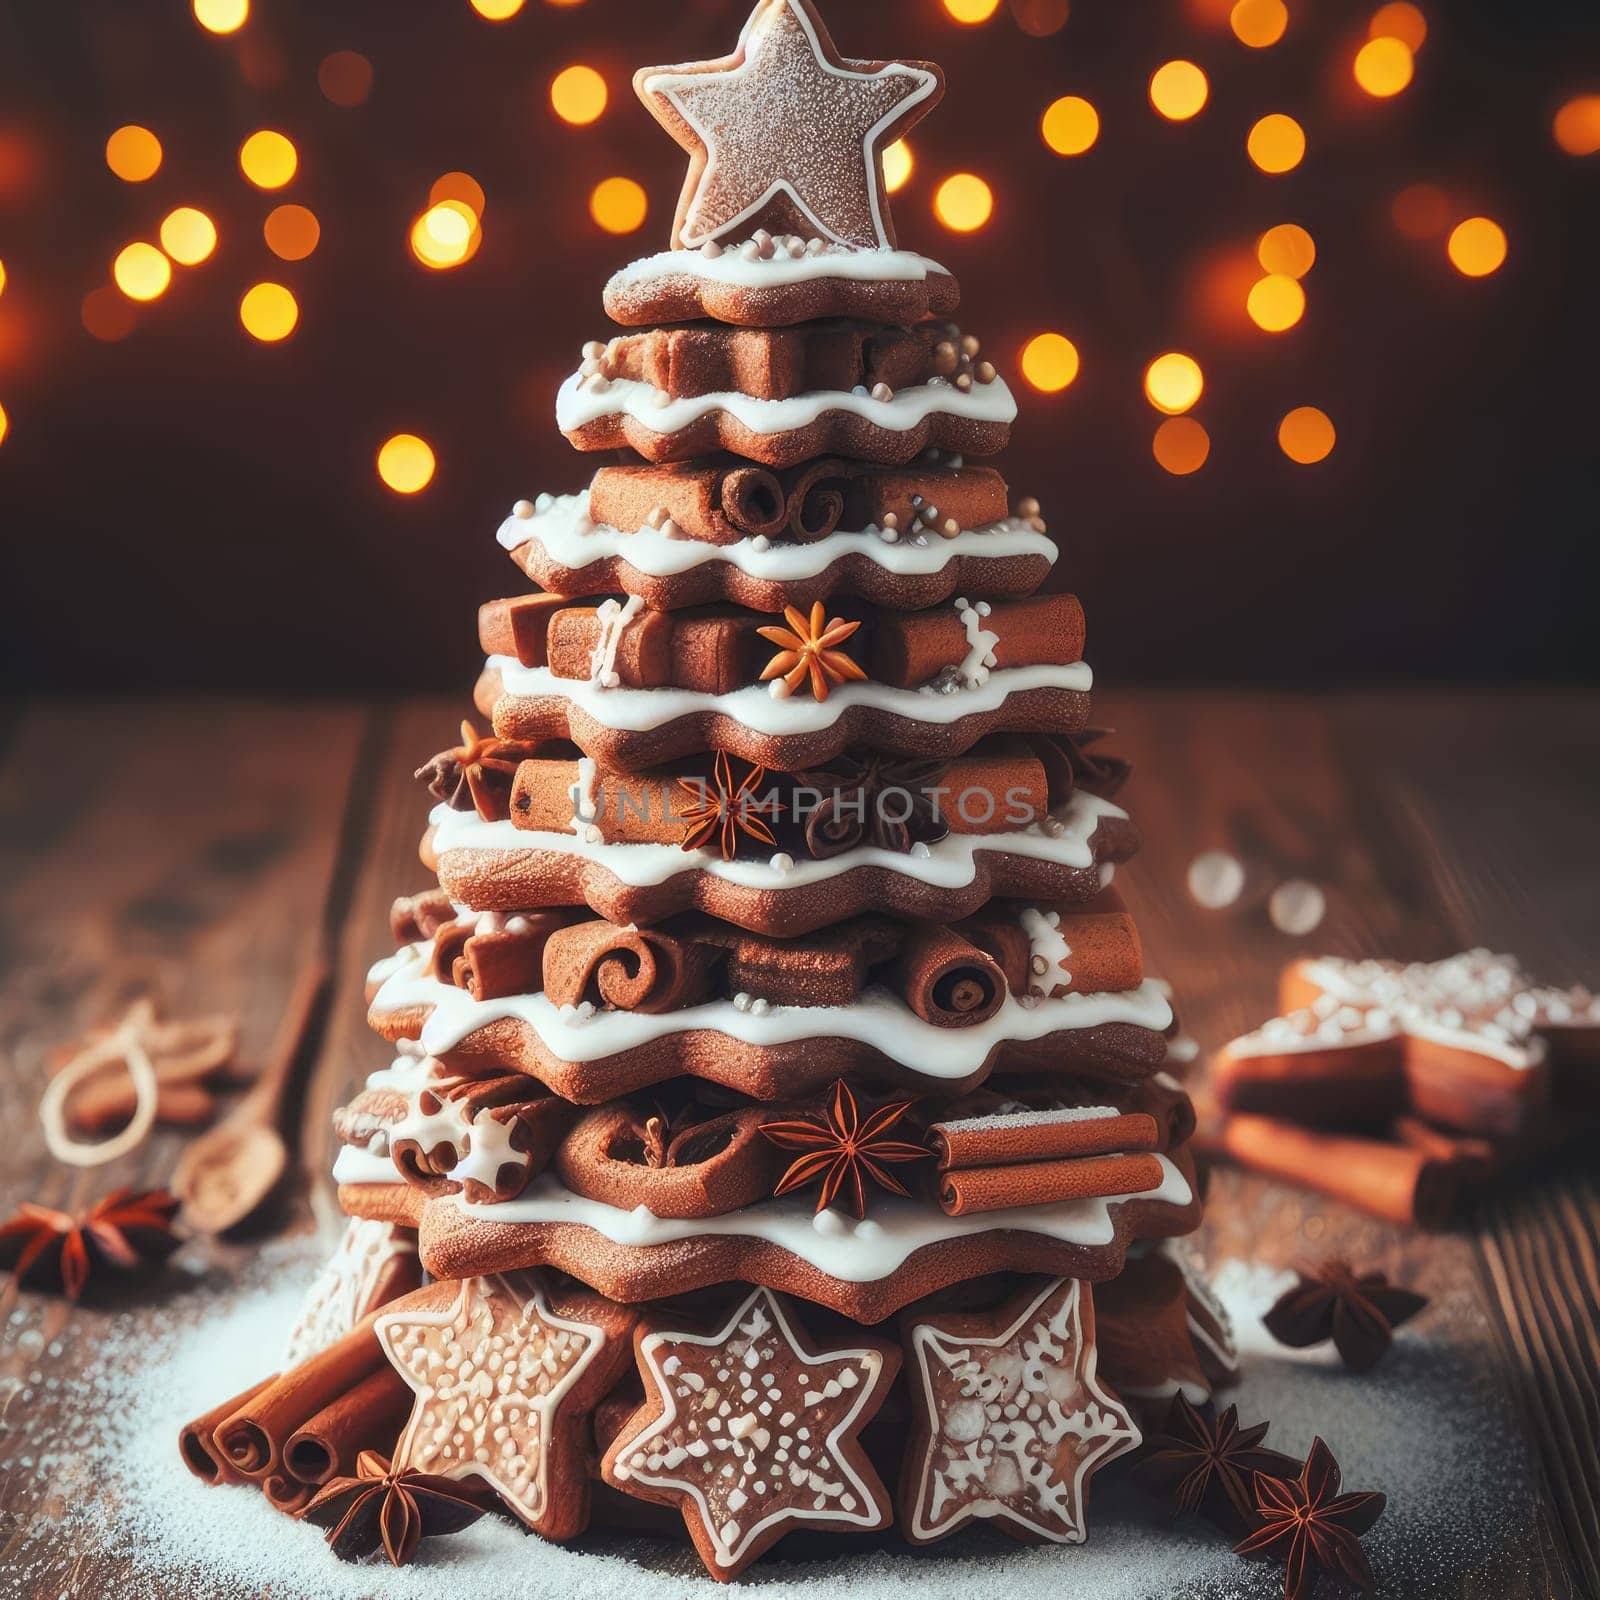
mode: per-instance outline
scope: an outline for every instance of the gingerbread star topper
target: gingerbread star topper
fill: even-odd
[[[719,60],[643,69],[635,75],[634,87],[648,109],[692,156],[673,229],[674,249],[745,240],[759,227],[816,236],[847,247],[890,248],[895,244],[882,167],[882,150],[921,120],[942,97],[945,78],[934,63],[849,60],[841,56],[810,0],[759,0],[732,55]]]

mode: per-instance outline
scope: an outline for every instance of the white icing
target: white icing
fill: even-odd
[[[368,1302],[390,1260],[414,1252],[414,1245],[393,1225],[380,1221],[350,1219],[334,1252],[311,1287],[286,1345],[282,1363],[285,1370],[322,1351],[351,1330],[368,1309]]]
[[[485,821],[474,812],[456,811],[443,803],[432,812],[433,848],[440,855],[457,849],[512,854],[536,850],[576,856],[600,866],[630,887],[657,886],[684,872],[697,871],[753,891],[780,891],[825,882],[864,867],[877,867],[937,888],[955,889],[967,887],[977,878],[977,853],[1007,853],[1081,871],[1095,865],[1090,840],[1104,820],[1126,820],[1127,813],[1110,801],[1080,790],[1053,816],[1025,830],[984,835],[954,834],[907,855],[866,845],[824,860],[805,860],[781,871],[769,860],[725,860],[710,847],[687,851],[676,845],[596,843],[567,834],[519,830],[510,820]]]
[[[741,1006],[737,1000],[718,1000],[661,1014],[598,1012],[585,1021],[556,1007],[542,994],[480,1000],[429,975],[423,945],[418,945],[411,966],[391,972],[372,1003],[378,1013],[433,1006],[421,1038],[425,1050],[447,1054],[475,1031],[507,1018],[531,1026],[547,1049],[560,1060],[576,1063],[594,1062],[690,1030],[712,1031],[752,1046],[772,1046],[814,1039],[850,1039],[866,1044],[900,1065],[935,1080],[958,1080],[973,1075],[999,1044],[1123,1022],[1159,1033],[1171,1025],[1171,1010],[1165,999],[1149,984],[1123,994],[1069,995],[1027,1007],[1009,997],[995,1016],[975,1028],[939,1028],[917,1016],[902,1000],[880,987],[867,987],[852,1005],[839,1007]]]
[[[855,532],[840,531],[812,543],[780,543],[746,538],[728,546],[670,537],[663,530],[645,527],[631,534],[591,521],[587,493],[553,499],[530,519],[512,515],[497,532],[498,543],[512,552],[536,540],[561,567],[578,570],[599,561],[620,556],[645,576],[670,577],[713,561],[730,564],[756,580],[776,582],[804,581],[825,572],[833,563],[849,555],[863,555],[888,572],[902,577],[935,574],[957,557],[996,559],[1042,557],[1054,564],[1058,554],[1055,544],[1019,517],[960,532],[955,538],[922,543],[887,543],[877,527]]]
[[[578,782],[573,788],[574,816],[571,826],[573,833],[590,843],[600,843],[603,835],[598,825],[600,812],[597,790],[599,771],[597,762],[591,758],[583,757],[577,762]]]
[[[616,659],[624,633],[630,624],[644,608],[643,598],[629,595],[625,603],[609,598],[598,609],[597,616],[600,626],[599,640],[591,656],[590,685],[599,689],[616,689],[621,682],[616,670]]]
[[[1110,1119],[1121,1116],[1122,1112],[1113,1106],[1087,1106],[1066,1108],[1021,1111],[941,1121],[933,1125],[944,1131],[983,1132],[1025,1129]]]
[[[947,725],[963,717],[1001,710],[1010,694],[1046,688],[1087,693],[1093,688],[1093,670],[1084,662],[1007,669],[987,674],[983,685],[948,694],[856,681],[835,688],[823,702],[803,694],[775,700],[766,687],[755,683],[722,695],[674,688],[601,688],[596,683],[560,678],[547,668],[523,666],[515,657],[490,656],[486,665],[500,674],[504,692],[516,697],[566,699],[601,726],[624,732],[645,732],[696,714],[723,715],[762,735],[795,736],[832,728],[850,708],[867,707],[925,724]]]
[[[628,288],[680,276],[716,284],[757,289],[828,279],[869,282],[919,283],[936,276],[949,276],[948,270],[930,258],[910,252],[884,249],[829,249],[820,253],[792,257],[781,252],[770,259],[749,259],[733,249],[711,258],[697,251],[667,251],[640,259],[619,270],[610,281],[613,288]]]
[[[626,415],[656,433],[670,436],[713,412],[725,412],[753,433],[771,436],[805,428],[829,412],[847,412],[892,432],[908,432],[935,414],[1008,425],[1017,417],[1016,401],[1002,377],[964,391],[946,382],[907,386],[886,400],[851,391],[818,391],[787,399],[764,399],[729,391],[675,399],[650,384],[630,379],[591,381],[574,374],[562,385],[557,398],[557,426],[569,433],[595,421]]]
[[[999,634],[985,627],[984,623],[991,613],[991,606],[981,601],[975,605],[962,598],[954,602],[964,627],[968,649],[967,655],[956,669],[959,680],[970,688],[987,684],[992,669],[996,666],[995,650],[999,642]]]
[[[1042,913],[1034,907],[1022,911],[1021,923],[1030,940],[1030,990],[1044,996],[1050,996],[1070,988],[1073,980],[1068,966],[1072,953],[1070,946],[1060,931],[1061,916],[1059,912]]]

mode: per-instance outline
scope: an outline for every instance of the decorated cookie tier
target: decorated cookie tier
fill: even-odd
[[[731,1580],[790,1532],[897,1533],[930,1544],[977,1522],[1032,1541],[1085,1538],[1092,1476],[1138,1444],[1138,1410],[1181,1392],[1199,1404],[1233,1372],[1227,1331],[1171,1244],[1199,1224],[1193,1107],[1167,1050],[1178,1026],[1113,878],[1139,842],[1121,795],[1128,773],[1092,722],[1084,611],[1072,593],[1041,593],[1059,557],[1040,509],[987,461],[1007,444],[1016,402],[979,341],[958,325],[955,277],[894,241],[880,156],[942,93],[936,67],[841,57],[808,0],[760,0],[730,57],[641,72],[638,93],[691,159],[669,251],[622,269],[605,292],[619,334],[587,344],[557,400],[557,424],[578,450],[609,453],[581,494],[517,502],[497,537],[532,587],[482,606],[476,718],[417,772],[434,800],[419,855],[436,879],[394,903],[393,948],[368,974],[369,1021],[394,1054],[336,1114],[336,1183],[353,1228],[313,1323],[330,1347],[187,1434],[196,1470],[294,1472],[276,1438],[300,1394],[361,1393],[365,1448],[446,1496],[454,1526],[494,1503],[550,1539],[613,1523],[685,1532],[713,1576]],[[376,1307],[369,1289],[396,1244],[421,1288]]]

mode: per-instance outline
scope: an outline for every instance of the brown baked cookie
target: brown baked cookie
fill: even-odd
[[[1094,1471],[1140,1444],[1141,1434],[1128,1411],[1097,1375],[1095,1300],[1087,1283],[1059,1278],[1027,1283],[1015,1297],[994,1310],[979,1312],[918,1307],[901,1319],[913,1421],[897,1493],[900,1531],[915,1544],[932,1543],[979,1519],[1024,1542],[1079,1543],[1087,1537],[1087,1490]]]
[[[604,291],[605,314],[621,326],[646,326],[706,318],[741,326],[772,328],[828,318],[857,318],[874,322],[910,325],[930,316],[949,316],[960,303],[958,279],[935,262],[908,252],[861,251],[788,235],[759,241],[752,239],[728,249],[717,243],[697,251],[669,251],[641,259],[615,273]]]
[[[843,1346],[821,1346],[808,1335],[787,1300],[759,1287],[711,1332],[656,1317],[640,1327],[634,1341],[646,1399],[605,1451],[600,1474],[616,1489],[647,1500],[679,1506],[694,1545],[713,1577],[729,1582],[786,1534],[803,1529],[848,1532],[875,1532],[892,1522],[891,1498],[860,1445],[860,1431],[879,1409],[900,1366],[900,1351],[886,1341],[861,1334]]]

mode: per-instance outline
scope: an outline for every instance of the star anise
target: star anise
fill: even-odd
[[[1213,1418],[1195,1407],[1180,1390],[1173,1398],[1162,1433],[1151,1438],[1152,1451],[1135,1467],[1134,1478],[1148,1493],[1171,1501],[1173,1514],[1199,1514],[1236,1540],[1260,1526],[1253,1480],[1256,1473],[1289,1478],[1298,1468],[1294,1458],[1261,1445],[1270,1424],[1240,1428],[1234,1404]]]
[[[949,766],[938,760],[899,759],[869,754],[840,756],[829,768],[799,774],[796,784],[822,797],[805,821],[806,849],[814,859],[827,859],[867,843],[884,850],[904,854],[917,842],[935,843],[949,833],[935,791]]]
[[[182,1243],[172,1229],[180,1201],[164,1190],[138,1192],[121,1187],[76,1216],[26,1202],[0,1229],[0,1263],[20,1283],[31,1279],[59,1286],[74,1302],[81,1296],[96,1265],[129,1272],[163,1261]]]
[[[1052,801],[1058,804],[1077,789],[1082,788],[1102,798],[1112,798],[1125,786],[1132,773],[1132,765],[1125,760],[1090,748],[1115,734],[1106,729],[1087,729],[1079,733],[1036,736],[1029,741],[1045,764]]]
[[[931,1157],[931,1151],[924,1145],[886,1137],[905,1116],[914,1101],[906,1100],[883,1105],[863,1120],[852,1090],[841,1080],[835,1084],[831,1101],[814,1116],[763,1124],[759,1132],[781,1148],[806,1152],[791,1163],[773,1192],[779,1196],[821,1181],[816,1211],[828,1209],[842,1193],[858,1220],[866,1216],[866,1178],[888,1192],[904,1196],[910,1192],[889,1169],[891,1165]]]
[[[456,811],[476,810],[483,820],[507,820],[510,815],[510,795],[519,763],[536,756],[541,746],[536,742],[501,739],[493,735],[480,735],[469,720],[461,722],[461,745],[437,754],[414,774],[417,779],[425,781],[432,795]]]
[[[1312,1594],[1322,1573],[1330,1574],[1370,1591],[1375,1580],[1359,1539],[1382,1515],[1387,1497],[1377,1492],[1340,1493],[1341,1469],[1320,1437],[1315,1439],[1300,1477],[1288,1480],[1259,1473],[1255,1481],[1260,1527],[1235,1546],[1237,1554],[1274,1556],[1286,1560],[1285,1600],[1302,1600]]]
[[[687,828],[681,845],[686,852],[698,849],[719,838],[723,860],[735,859],[741,833],[771,846],[777,843],[768,819],[776,820],[783,807],[776,795],[760,801],[755,796],[766,780],[765,767],[751,767],[742,781],[734,784],[731,763],[726,753],[717,754],[712,781],[677,779],[677,788],[686,805],[677,815]]]
[[[856,633],[862,624],[837,618],[828,619],[822,602],[814,603],[809,618],[794,606],[785,607],[784,616],[789,627],[770,626],[757,629],[760,636],[779,647],[779,652],[762,673],[762,681],[773,681],[773,695],[782,698],[792,694],[808,683],[816,701],[826,701],[832,687],[851,681],[866,681],[867,673],[838,647]]]
[[[388,1458],[371,1450],[358,1455],[355,1477],[337,1477],[322,1487],[297,1515],[327,1532],[327,1543],[339,1559],[354,1562],[373,1561],[381,1550],[396,1568],[409,1564],[423,1538],[459,1533],[495,1508],[487,1491],[477,1491],[453,1479],[393,1466]]]
[[[1277,1341],[1292,1348],[1304,1348],[1332,1339],[1346,1367],[1361,1374],[1372,1369],[1390,1348],[1393,1331],[1427,1306],[1427,1297],[1390,1285],[1385,1275],[1375,1272],[1358,1275],[1346,1261],[1332,1259],[1318,1266],[1301,1268],[1298,1282],[1280,1298],[1262,1320]]]

